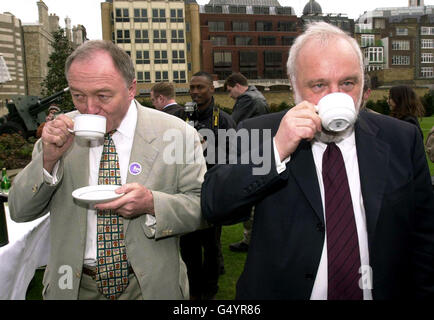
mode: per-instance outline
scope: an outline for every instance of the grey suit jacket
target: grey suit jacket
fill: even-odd
[[[142,295],[144,299],[189,299],[188,282],[185,265],[182,260],[179,251],[179,235],[190,232],[205,226],[200,209],[200,190],[206,168],[198,135],[196,131],[179,119],[158,111],[143,107],[136,102],[138,113],[137,124],[129,163],[136,162],[142,164],[142,172],[136,176],[128,172],[127,183],[137,182],[149,188],[153,192],[156,222],[155,228],[151,228],[145,225],[145,215],[132,219],[124,219],[127,254],[140,285]],[[59,182],[54,185],[44,183],[42,161],[42,145],[40,140],[36,143],[31,163],[16,176],[9,198],[10,211],[13,221],[30,221],[50,212],[51,225],[50,229],[51,249],[49,261],[43,280],[44,287],[43,294],[45,299],[77,299],[83,265],[86,240],[87,207],[74,200],[71,194],[73,190],[88,185],[89,169],[89,147],[80,143],[76,140],[66,154],[61,158],[58,173]],[[174,144],[173,139],[163,139],[164,134],[174,130],[181,134],[184,139],[184,144],[176,143],[184,155],[189,144],[194,147],[196,161],[181,161],[167,165],[167,152]],[[65,270],[72,270],[71,285],[65,286],[68,275]]]

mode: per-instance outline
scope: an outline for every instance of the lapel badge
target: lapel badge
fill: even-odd
[[[129,169],[130,174],[131,174],[135,176],[140,174],[142,170],[142,166],[138,163],[136,162],[134,162],[130,164]]]

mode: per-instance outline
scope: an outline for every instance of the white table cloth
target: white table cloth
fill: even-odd
[[[24,300],[28,286],[34,275],[37,268],[47,265],[50,250],[49,239],[49,214],[31,222],[21,223],[17,223],[11,220],[7,203],[4,204],[7,224],[9,241],[7,245],[0,247],[0,300],[13,299]]]

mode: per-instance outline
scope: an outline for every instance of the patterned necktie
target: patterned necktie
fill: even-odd
[[[124,240],[123,219],[111,210],[103,210],[97,212],[97,267],[95,280],[96,280],[99,291],[109,299],[114,300],[125,290],[128,285],[128,262]],[[121,180],[118,156],[112,137],[115,130],[105,134],[104,144],[99,171],[98,184],[122,185]]]
[[[341,152],[335,143],[330,143],[324,153],[322,163],[322,171],[325,193],[325,205],[327,237],[328,269],[328,300],[359,300],[363,299],[363,293],[359,286],[359,269],[361,265],[357,233],[352,202],[345,166]]]

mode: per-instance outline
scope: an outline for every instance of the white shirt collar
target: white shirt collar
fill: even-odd
[[[132,100],[128,110],[126,114],[120,124],[115,134],[118,133],[128,138],[133,138],[137,121],[137,109],[136,105],[135,100]]]

